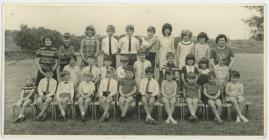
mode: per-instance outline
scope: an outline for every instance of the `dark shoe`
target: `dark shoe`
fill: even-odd
[[[22,117],[21,119],[20,117],[20,123],[26,120],[26,117]]]
[[[188,120],[191,122],[195,119],[194,118],[193,116],[190,116]]]
[[[22,118],[17,118],[17,119],[12,122],[14,123],[19,123],[21,119]]]
[[[104,122],[106,120],[105,117],[101,117],[100,120],[100,122]]]
[[[124,121],[124,117],[122,116],[120,116],[119,121],[122,122]]]
[[[42,116],[36,115],[38,116],[35,116],[34,120],[36,121],[40,121],[40,120]]]
[[[64,115],[65,116],[61,116],[63,117],[63,121],[66,122],[66,116]]]
[[[45,114],[41,117],[40,121],[45,121],[46,119],[46,115]]]
[[[153,119],[151,119],[149,120],[150,124],[155,125],[157,124],[155,120]]]
[[[85,122],[85,115],[81,116],[81,121],[84,122]]]

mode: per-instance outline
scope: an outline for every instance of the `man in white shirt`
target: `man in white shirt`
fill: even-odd
[[[145,70],[146,76],[146,78],[142,79],[140,83],[139,89],[140,95],[141,93],[142,99],[141,97],[143,103],[146,114],[147,114],[146,119],[146,123],[155,124],[155,120],[151,117],[151,113],[153,109],[155,101],[156,96],[159,95],[159,85],[157,81],[157,80],[154,79],[153,76],[154,71],[152,67],[150,67]]]
[[[120,54],[123,56],[123,55],[127,55],[129,58],[129,64],[132,65],[133,65],[137,58],[136,53],[137,55],[137,51],[139,48],[139,40],[133,36],[134,30],[134,26],[132,25],[127,25],[126,28],[126,36],[122,37],[119,41]]]
[[[62,117],[63,121],[66,121],[66,115],[65,111],[67,108],[67,102],[73,102],[74,98],[74,85],[72,81],[70,79],[70,73],[67,71],[63,71],[61,74],[61,79],[62,77],[63,81],[59,83],[56,94],[56,97],[58,104]]]
[[[37,91],[38,91],[39,97],[37,101],[39,108],[41,108],[41,112],[35,117],[35,120],[39,120],[44,121],[46,120],[46,116],[45,112],[49,106],[50,104],[53,100],[54,95],[56,91],[57,83],[57,81],[56,80],[52,78],[53,74],[52,69],[48,69],[46,73],[46,77],[40,80]]]
[[[116,68],[116,54],[117,54],[119,50],[118,48],[119,44],[118,41],[113,35],[115,32],[115,27],[112,25],[108,25],[107,28],[106,33],[107,31],[108,36],[103,39],[102,42],[101,46],[102,52],[106,55],[107,55],[111,56],[112,60],[112,67]]]
[[[106,78],[101,81],[99,88],[99,99],[100,103],[104,110],[104,112],[100,120],[102,122],[103,122],[109,118],[109,111],[111,103],[113,100],[113,96],[116,95],[117,91],[117,82],[114,78],[113,80],[113,71],[109,69],[107,71]]]

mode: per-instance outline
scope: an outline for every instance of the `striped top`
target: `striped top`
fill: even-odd
[[[24,93],[23,98],[27,97],[31,92],[31,91],[36,89],[36,86],[35,86],[31,84],[32,85],[25,85],[23,88],[22,86],[22,90],[24,90]],[[32,94],[32,96],[33,96],[33,95]]]
[[[48,69],[48,68],[53,66],[55,64],[55,60],[58,59],[58,53],[56,48],[52,47],[41,47],[41,49],[40,47],[36,53],[36,57],[40,58],[40,59],[39,63],[42,69]]]

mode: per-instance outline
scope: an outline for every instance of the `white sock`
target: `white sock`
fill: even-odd
[[[85,114],[85,112],[81,112],[81,115],[84,116]]]
[[[61,113],[64,117],[65,116],[65,112],[63,111],[61,111]]]

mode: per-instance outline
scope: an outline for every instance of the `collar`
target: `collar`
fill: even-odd
[[[189,45],[193,42],[191,41],[186,42],[182,40],[181,43],[184,45]]]

